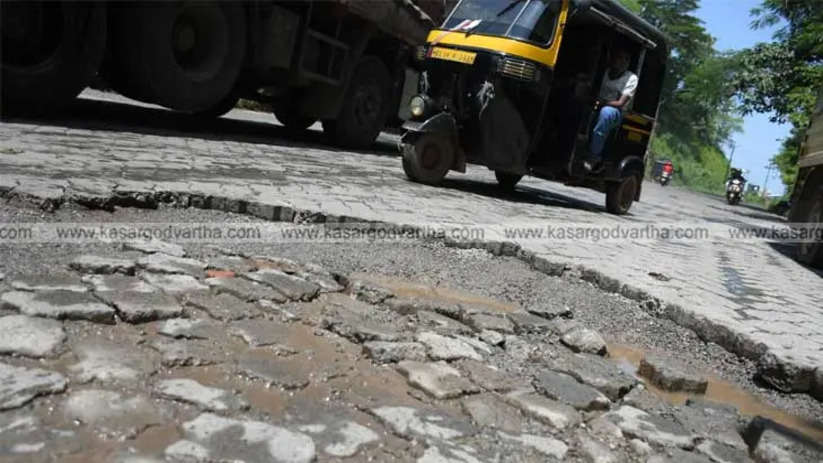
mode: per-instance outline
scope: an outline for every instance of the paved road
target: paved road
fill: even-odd
[[[645,183],[643,201],[635,205],[630,216],[616,217],[605,213],[602,194],[527,178],[513,196],[500,195],[488,170],[472,167],[467,175],[452,175],[441,189],[407,182],[393,147],[397,137],[382,134],[374,152],[357,153],[342,151],[321,144],[322,134],[316,131],[291,139],[268,115],[237,110],[221,121],[199,123],[159,109],[133,106],[118,97],[86,92],[91,99],[79,102],[71,119],[3,121],[0,128],[0,189],[55,199],[71,196],[110,197],[114,191],[132,191],[193,193],[367,219],[404,223],[434,223],[498,225],[508,223],[542,226],[568,223],[607,226],[665,222],[707,226],[738,223],[762,227],[780,226],[780,218],[746,207],[728,207],[720,199]],[[550,261],[582,266],[625,284],[663,302],[661,310],[705,336],[741,354],[768,359],[772,378],[795,390],[823,389],[823,311],[820,304],[822,275],[798,264],[789,257],[790,248],[765,241],[710,240],[667,242],[649,240],[594,243],[575,240],[530,240],[516,240],[525,248]]]

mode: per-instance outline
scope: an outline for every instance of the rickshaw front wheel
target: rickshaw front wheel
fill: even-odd
[[[519,182],[522,179],[523,175],[513,174],[501,171],[495,171],[495,176],[499,186],[503,191],[508,192],[513,192],[516,186]]]
[[[606,192],[606,207],[608,212],[617,215],[623,215],[627,213],[631,207],[637,195],[640,186],[639,179],[636,175],[629,175],[617,182],[608,182]]]
[[[447,174],[454,161],[454,151],[450,143],[441,137],[429,134],[423,134],[412,144],[403,144],[403,168],[405,173],[410,180],[421,183],[433,185],[439,184]]]

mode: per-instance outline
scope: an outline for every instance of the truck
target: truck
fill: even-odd
[[[445,0],[307,0],[289,1],[255,0],[175,1],[4,1],[0,4],[2,25],[2,111],[43,112],[64,106],[99,76],[107,86],[128,97],[201,117],[215,117],[229,111],[241,97],[270,105],[277,119],[289,129],[305,129],[319,120],[332,143],[357,149],[370,145],[385,125],[396,117],[415,46],[425,42],[428,31],[445,16]]]
[[[816,267],[823,268],[823,217],[823,88],[821,88],[810,124],[805,134],[805,139],[801,146],[798,163],[798,174],[791,198],[791,208],[788,215],[789,221],[795,224],[803,224],[803,229],[817,240],[802,241],[797,249],[797,259],[802,263]]]

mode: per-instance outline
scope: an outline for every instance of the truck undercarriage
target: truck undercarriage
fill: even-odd
[[[293,128],[303,128],[320,119],[333,142],[352,147],[368,146],[397,109],[411,47],[424,41],[427,32],[441,17],[433,18],[409,0],[379,1],[249,1],[245,2],[225,1],[199,2],[42,2],[2,2],[3,64],[3,108],[43,111],[61,106],[72,99],[99,73],[108,86],[129,97],[200,116],[218,116],[232,108],[240,97],[270,104],[281,122]],[[436,16],[438,1],[420,3]]]

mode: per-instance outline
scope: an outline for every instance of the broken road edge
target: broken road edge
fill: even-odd
[[[604,292],[617,294],[639,303],[641,309],[658,318],[667,319],[684,328],[691,330],[703,341],[714,343],[734,354],[757,362],[757,376],[774,389],[787,393],[806,393],[823,402],[823,365],[813,366],[798,363],[772,353],[766,345],[674,303],[670,303],[650,294],[644,290],[585,266],[550,260],[513,242],[486,240],[457,240],[444,236],[425,238],[425,241],[441,241],[446,247],[484,250],[497,257],[513,257],[528,265],[532,270],[552,277],[572,276],[592,284]],[[73,191],[64,189],[60,195],[50,191],[45,195],[19,191],[7,185],[0,185],[0,198],[10,201],[15,200],[34,205],[48,212],[54,212],[65,204],[75,204],[91,209],[112,211],[117,207],[155,209],[162,204],[179,208],[193,208],[241,214],[272,222],[281,222],[305,225],[355,223],[368,224],[376,229],[400,231],[416,231],[421,228],[415,225],[393,223],[295,208],[286,204],[271,204],[219,196],[170,191],[136,191],[116,190],[107,195]]]

